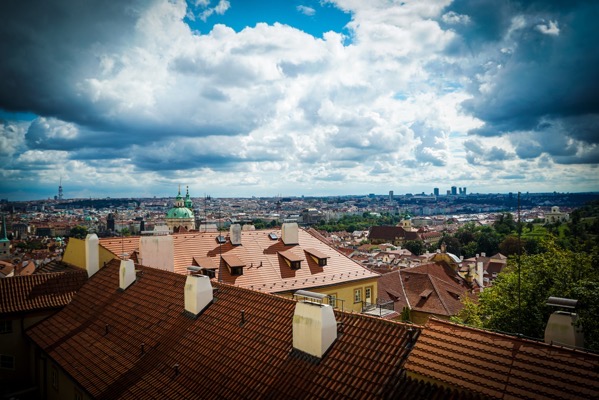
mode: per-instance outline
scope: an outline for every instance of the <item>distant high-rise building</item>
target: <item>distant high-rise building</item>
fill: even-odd
[[[389,191],[389,201],[392,202],[394,198],[394,193],[393,191]]]
[[[439,196],[439,188],[434,188],[434,194],[435,196]]]
[[[456,186],[452,186],[451,189],[451,194],[453,195],[457,195],[457,188]]]
[[[467,189],[465,186],[463,189],[463,195],[467,195]]]

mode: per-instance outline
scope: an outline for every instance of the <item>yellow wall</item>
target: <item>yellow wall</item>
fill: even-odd
[[[63,261],[71,265],[84,269],[86,269],[85,244],[85,239],[70,238],[63,256]],[[117,256],[99,244],[99,267],[101,268],[108,262],[117,257]]]
[[[86,269],[85,252],[85,240],[71,237],[68,242],[63,255],[63,261],[71,265],[84,269]]]
[[[371,303],[376,303],[377,285],[378,277],[374,277],[366,279],[354,281],[323,287],[316,287],[306,288],[306,290],[327,295],[336,295],[337,299],[336,309],[347,311],[361,312],[364,304],[366,288],[370,288],[372,297],[371,299]],[[354,290],[360,290],[362,302],[354,302]],[[292,296],[294,292],[283,292],[282,295]]]

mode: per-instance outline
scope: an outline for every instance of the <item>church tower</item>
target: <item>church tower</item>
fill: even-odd
[[[5,216],[3,214],[2,216],[2,228],[0,240],[0,259],[2,260],[6,260],[10,258],[10,241],[7,237],[7,233]]]
[[[195,221],[195,217],[193,213],[193,203],[189,195],[189,191],[187,187],[187,193],[184,200],[181,194],[181,190],[179,185],[179,191],[174,203],[174,207],[169,210],[166,215],[166,222],[171,232],[178,232],[196,230]]]

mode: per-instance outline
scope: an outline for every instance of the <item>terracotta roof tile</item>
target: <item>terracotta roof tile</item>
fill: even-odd
[[[217,289],[216,300],[195,320],[183,315],[184,276],[156,269],[138,266],[138,280],[125,291],[117,291],[119,262],[115,259],[91,278],[66,308],[27,331],[30,338],[71,376],[90,396],[101,399],[132,398],[348,398],[392,398],[404,392],[419,393],[424,390],[421,383],[407,380],[401,371],[409,340],[406,325],[364,315],[336,312],[336,318],[342,328],[338,338],[318,364],[294,355],[292,351],[292,320],[295,304],[293,300],[213,282]],[[448,389],[432,388],[432,392],[446,394]],[[245,324],[240,324],[240,310],[244,310]],[[175,363],[179,365],[177,374],[174,368]]]
[[[59,308],[68,304],[73,296],[81,287],[87,279],[87,272],[81,271],[51,273],[12,277],[0,279],[0,314],[4,315],[9,314],[48,309]]]
[[[419,376],[476,392],[482,395],[498,398],[528,398],[573,399],[599,398],[599,355],[592,354],[472,328],[434,319],[429,319],[406,363],[406,370]]]

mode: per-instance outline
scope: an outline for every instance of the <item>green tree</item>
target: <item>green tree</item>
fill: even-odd
[[[484,327],[510,333],[520,333],[528,337],[540,338],[544,337],[544,330],[550,314],[555,310],[544,303],[551,296],[579,299],[580,305],[576,311],[579,315],[585,337],[586,347],[592,350],[599,350],[599,324],[596,317],[599,311],[599,248],[595,247],[592,253],[576,252],[558,247],[554,242],[545,243],[547,251],[540,254],[522,256],[520,263],[520,296],[518,289],[518,267],[515,256],[508,259],[508,267],[496,279],[493,286],[484,290],[480,295],[477,308]]]
[[[421,255],[424,253],[425,249],[425,245],[424,241],[420,240],[415,240],[411,241],[407,241],[404,243],[404,247],[411,252],[416,255]]]
[[[73,237],[80,239],[84,239],[86,237],[88,233],[88,229],[84,226],[82,226],[78,225],[70,229],[70,236]]]
[[[460,311],[456,316],[451,317],[451,321],[454,322],[460,323],[479,328],[483,326],[483,324],[479,314],[478,305],[468,296],[463,296],[461,300],[463,307]]]

